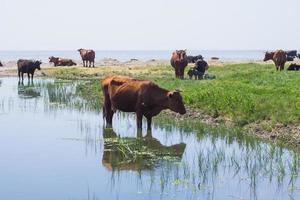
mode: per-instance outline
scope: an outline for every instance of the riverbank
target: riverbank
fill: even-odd
[[[144,64],[136,64],[116,66],[103,66],[94,68],[70,67],[57,68],[51,67],[46,67],[42,70],[38,72],[38,76],[52,77],[64,79],[77,79],[92,80],[82,90],[84,91],[83,95],[89,96],[89,98],[98,98],[98,95],[93,95],[93,93],[101,94],[100,84],[99,80],[103,77],[110,74],[120,74],[142,79],[147,79],[152,80],[161,86],[168,89],[178,89],[182,90],[185,103],[188,108],[188,113],[183,116],[175,115],[178,120],[189,119],[215,125],[220,124],[224,124],[228,127],[238,128],[251,135],[255,135],[261,138],[300,146],[300,87],[296,87],[300,81],[300,77],[298,72],[290,71],[276,72],[273,64],[269,63],[265,64],[259,63],[210,63],[210,67],[208,73],[216,75],[216,80],[203,80],[199,81],[186,79],[182,80],[175,79],[173,70],[169,65],[164,63]],[[16,71],[9,68],[5,70],[1,70],[0,75],[4,76],[15,75]],[[168,112],[164,112],[170,115],[174,116],[174,113]]]

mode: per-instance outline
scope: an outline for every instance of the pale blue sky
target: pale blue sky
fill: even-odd
[[[299,37],[300,29],[299,14],[300,0],[147,0],[26,0],[0,0],[0,50],[70,50],[82,47],[100,50],[163,50],[184,48],[189,49],[209,50],[270,49],[278,48],[291,49],[300,49],[300,41]]]

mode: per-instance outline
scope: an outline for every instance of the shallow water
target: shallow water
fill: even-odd
[[[271,144],[249,137],[242,136],[238,133],[215,129],[206,128],[200,125],[177,122],[161,117],[155,120],[152,130],[152,137],[143,130],[143,138],[137,137],[134,115],[130,114],[119,113],[114,116],[113,129],[104,129],[101,110],[95,110],[94,102],[87,102],[79,96],[76,89],[80,82],[61,82],[48,79],[37,79],[32,83],[26,83],[19,86],[17,78],[0,78],[0,199],[20,199],[24,200],[45,199],[70,199],[75,200],[98,199],[193,199],[281,199],[300,199],[300,183],[299,179],[300,161],[299,152]]]

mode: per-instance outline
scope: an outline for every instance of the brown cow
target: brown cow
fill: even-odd
[[[18,67],[18,71],[19,83],[22,78],[22,83],[23,81],[23,74],[26,73],[27,73],[28,77],[28,81],[30,80],[30,76],[31,74],[31,79],[33,82],[33,77],[36,69],[41,70],[40,66],[42,63],[41,61],[27,60],[23,59],[19,59],[17,62]]]
[[[280,71],[284,69],[284,66],[287,60],[286,52],[282,50],[278,50],[274,52],[267,52],[265,53],[265,57],[263,61],[273,60],[274,63],[276,67],[277,71],[278,71],[279,68],[280,70]]]
[[[54,66],[72,66],[77,64],[73,61],[74,60],[61,58],[51,56],[50,58],[49,56],[49,62],[53,62],[54,64]]]
[[[102,88],[104,96],[103,116],[105,117],[108,125],[111,125],[114,112],[118,110],[126,112],[135,112],[137,116],[137,128],[140,129],[142,128],[142,118],[144,115],[147,119],[148,126],[148,130],[151,130],[151,125],[152,117],[158,115],[161,111],[165,109],[169,109],[173,111],[181,114],[185,114],[186,112],[181,95],[178,91],[169,91],[159,87],[151,81],[131,79],[130,77],[122,76],[108,76],[102,80]]]
[[[83,67],[88,67],[88,61],[89,63],[89,67],[91,67],[91,63],[93,63],[93,67],[94,67],[95,53],[93,50],[81,49],[83,48],[77,50],[81,53],[80,54],[83,62]]]
[[[187,60],[186,50],[176,50],[176,51],[172,53],[172,56],[170,61],[172,66],[175,70],[175,77],[178,78],[183,79],[184,77],[184,72],[185,68],[188,64],[188,58]]]

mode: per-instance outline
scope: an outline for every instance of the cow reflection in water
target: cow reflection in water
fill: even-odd
[[[181,159],[186,147],[185,143],[176,144],[171,146],[166,146],[161,144],[157,139],[152,137],[152,134],[149,130],[145,137],[139,136],[136,138],[132,137],[128,137],[120,138],[111,128],[107,128],[103,130],[104,145],[104,149],[103,154],[102,163],[107,169],[112,170],[134,170],[138,171],[142,170],[151,169],[157,164],[161,161],[172,160],[181,160]]]
[[[28,80],[27,85],[23,85],[25,84],[21,81],[18,82],[18,94],[20,98],[35,98],[40,96],[40,92],[36,87],[35,89],[34,84],[32,80]]]

